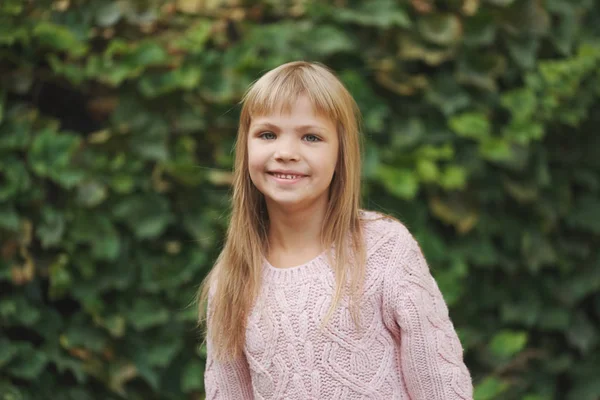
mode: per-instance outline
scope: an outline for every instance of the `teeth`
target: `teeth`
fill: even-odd
[[[297,175],[281,174],[274,173],[273,175],[278,178],[283,179],[288,179],[290,180],[295,179],[301,177]]]

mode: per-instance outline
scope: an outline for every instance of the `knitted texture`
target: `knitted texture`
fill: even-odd
[[[416,241],[403,225],[394,220],[372,212],[362,212],[367,258],[364,292],[360,304],[360,327],[356,327],[351,316],[347,299],[343,299],[327,325],[321,328],[321,322],[329,310],[335,287],[334,275],[324,254],[301,266],[279,269],[265,261],[262,290],[248,318],[244,354],[240,359],[224,362],[213,359],[209,340],[205,380],[207,399],[299,399],[328,399],[435,400],[472,399],[472,384],[470,374],[463,361],[462,347],[449,317],[447,306]]]

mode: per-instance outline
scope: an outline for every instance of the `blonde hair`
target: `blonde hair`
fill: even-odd
[[[244,96],[235,148],[235,159],[231,218],[226,237],[226,242],[213,268],[202,283],[198,295],[200,323],[209,320],[207,335],[216,358],[230,357],[235,358],[243,352],[247,318],[260,290],[264,256],[268,247],[267,235],[269,222],[264,198],[251,181],[248,169],[248,133],[252,117],[266,115],[275,112],[289,112],[300,95],[307,96],[318,114],[329,118],[337,123],[339,146],[338,162],[330,188],[329,201],[322,229],[321,239],[325,248],[335,247],[334,259],[328,254],[335,275],[336,287],[332,304],[323,323],[327,323],[347,288],[353,317],[358,322],[358,302],[364,279],[366,258],[360,222],[360,196],[361,142],[359,132],[360,113],[352,96],[334,74],[326,67],[318,63],[298,61],[284,64],[266,73],[250,87]]]

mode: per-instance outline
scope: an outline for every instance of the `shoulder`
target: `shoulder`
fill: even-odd
[[[375,211],[361,210],[360,213],[360,219],[364,234],[367,239],[371,238],[376,240],[383,237],[387,237],[398,241],[407,243],[413,241],[414,239],[408,228],[399,220],[389,215]]]
[[[371,211],[361,211],[361,223],[363,231],[363,235],[366,246],[367,260],[377,261],[379,267],[387,268],[392,264],[401,264],[408,259],[413,259],[421,254],[419,246],[415,239],[407,227],[399,220],[391,216],[382,213]]]

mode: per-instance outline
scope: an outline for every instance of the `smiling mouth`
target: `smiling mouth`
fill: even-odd
[[[268,173],[271,175],[275,177],[280,179],[293,180],[305,177],[305,175],[284,174],[279,173]]]

